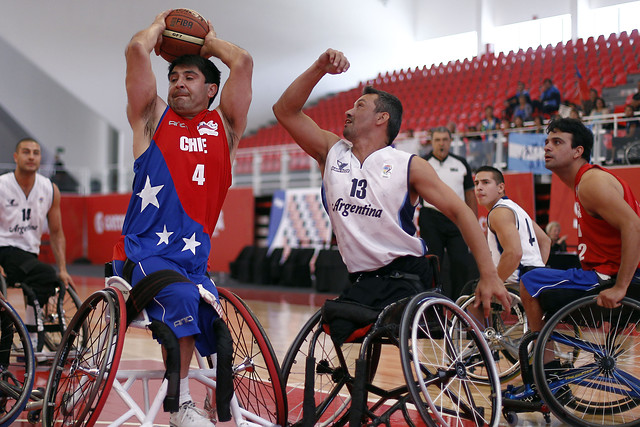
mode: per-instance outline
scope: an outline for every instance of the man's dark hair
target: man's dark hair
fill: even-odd
[[[403,108],[400,100],[395,96],[387,92],[376,89],[371,86],[366,86],[363,91],[363,95],[370,94],[379,95],[375,102],[375,112],[387,112],[389,115],[389,119],[387,129],[387,134],[388,138],[387,145],[390,145],[394,140],[398,134],[401,126],[402,120]]]
[[[450,139],[452,136],[451,132],[447,127],[443,126],[438,126],[440,127],[433,128],[431,131],[432,136],[435,133],[447,133]]]
[[[169,64],[168,77],[170,77],[175,67],[180,66],[196,66],[203,74],[205,79],[205,83],[212,84],[212,83],[217,85],[218,89],[214,95],[209,100],[208,106],[210,106],[217,95],[219,91],[220,87],[221,73],[214,63],[209,60],[197,55],[184,55],[177,58]]]
[[[584,150],[581,157],[589,162],[592,149],[593,149],[594,140],[593,133],[580,120],[576,119],[556,117],[548,124],[546,132],[548,134],[552,132],[563,132],[572,134],[572,148],[577,148],[578,146],[582,146]]]
[[[476,175],[480,172],[488,172],[492,173],[493,177],[497,184],[505,183],[503,173],[498,169],[492,166],[487,165],[479,167],[476,171]]]
[[[40,143],[36,140],[33,138],[29,137],[25,137],[25,138],[20,139],[17,143],[15,147],[15,151],[17,154],[20,145],[21,143],[29,141],[30,142],[34,142],[40,146]]]

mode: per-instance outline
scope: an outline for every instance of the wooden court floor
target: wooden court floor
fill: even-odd
[[[302,326],[311,315],[317,311],[325,300],[336,295],[315,293],[310,290],[240,284],[219,276],[217,282],[218,286],[224,286],[234,292],[244,300],[258,318],[266,332],[280,363],[281,363],[289,346]],[[160,348],[150,337],[150,333],[140,330],[128,330],[122,355],[122,365],[130,369],[146,368],[158,369],[162,367]],[[69,269],[74,279],[78,293],[82,299],[104,286],[104,280],[101,276],[103,270],[99,267],[70,266]],[[392,356],[382,358],[378,373],[384,373],[380,379],[382,383],[395,384],[402,375],[399,359]],[[120,416],[124,409],[124,405],[115,392],[111,392],[97,425],[108,425]],[[519,414],[519,426],[547,426],[542,415],[535,414]],[[22,306],[20,290],[12,290],[8,298],[17,310]],[[31,425],[26,420],[25,413],[13,425],[26,427]],[[154,425],[168,426],[168,416],[161,416]],[[45,374],[41,374],[38,378],[39,386],[44,386],[46,382]],[[552,416],[552,426],[564,425]],[[140,425],[135,419],[131,419],[125,425]],[[396,425],[405,425],[404,420]],[[504,419],[501,425],[508,425]]]

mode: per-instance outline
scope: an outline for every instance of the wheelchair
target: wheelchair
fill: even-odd
[[[73,285],[60,284],[53,289],[53,293],[48,299],[46,304],[40,305],[34,293],[28,285],[20,283],[8,284],[5,278],[0,275],[0,292],[5,298],[9,298],[8,291],[12,288],[20,288],[23,294],[25,306],[25,310],[22,314],[22,320],[32,316],[36,318],[31,320],[34,324],[26,325],[28,332],[37,334],[37,344],[34,350],[38,355],[38,361],[45,361],[51,359],[60,344],[63,335],[70,321],[82,303]],[[35,315],[26,315],[31,306],[35,307]],[[85,327],[79,331],[83,336],[87,331]]]
[[[468,420],[476,425],[498,425],[501,402],[498,373],[490,362],[491,354],[479,328],[459,306],[436,291],[429,291],[393,303],[382,310],[373,324],[357,331],[340,346],[335,346],[328,329],[323,323],[321,311],[316,312],[302,328],[287,351],[282,368],[288,404],[288,423],[294,425],[391,425],[394,416],[401,417],[408,426],[415,426],[416,411],[427,425],[448,424],[451,418]],[[470,346],[477,348],[480,361],[489,368],[488,382],[479,382],[467,375],[467,361],[462,357]],[[465,325],[466,341],[459,340],[455,345],[449,333],[452,320]],[[437,259],[433,256],[435,285],[439,285]],[[390,371],[394,361],[398,364],[398,372]],[[387,351],[394,347],[399,350],[400,362],[395,351]],[[384,360],[386,373],[378,369]],[[389,380],[389,376],[394,377],[395,385]]]
[[[57,352],[44,395],[42,417],[44,426],[60,425],[92,425],[97,421],[111,390],[115,391],[129,409],[110,425],[117,426],[134,417],[144,426],[151,426],[162,406],[167,410],[178,410],[177,387],[179,380],[179,350],[175,336],[162,322],[150,322],[144,310],[133,321],[134,290],[120,277],[114,276],[106,278],[106,288],[93,293],[82,305],[72,320]],[[234,293],[218,287],[220,304],[224,315],[224,327],[220,330],[217,353],[207,358],[197,355],[198,369],[191,369],[189,375],[204,389],[203,396],[195,396],[196,388],[192,386],[192,395],[209,413],[209,417],[215,417],[216,402],[221,403],[217,410],[229,410],[237,425],[258,426],[284,425],[286,416],[286,399],[280,378],[280,368],[269,341],[261,326],[249,308]],[[125,334],[129,320],[131,325],[150,329],[161,339],[167,351],[167,371],[119,369]],[[142,382],[144,403],[139,403],[130,392],[135,381]],[[149,383],[155,379],[161,384],[155,397],[151,402]],[[89,327],[83,342],[79,341],[84,325]],[[229,346],[223,344],[228,336]]]
[[[528,324],[517,285],[506,285],[512,302],[511,308],[505,309],[502,304],[497,301],[491,302],[490,316],[486,320],[474,319],[481,327],[484,337],[488,344],[492,354],[492,363],[496,366],[501,383],[505,383],[512,380],[520,374],[520,361],[519,350],[521,341],[529,329]],[[456,300],[456,304],[466,311],[475,303],[474,287],[470,284],[463,289],[463,295]],[[487,381],[487,373],[486,366],[479,364],[474,364],[467,374],[481,381]],[[456,322],[452,322],[450,334],[455,343],[463,335]],[[477,359],[477,350],[471,346],[463,356],[471,360]],[[529,345],[528,351],[531,355],[533,346]]]
[[[521,359],[525,384],[521,387],[509,386],[503,393],[504,404],[503,413],[510,425],[517,425],[517,413],[539,410],[546,414],[550,411],[560,420],[570,425],[583,426],[637,426],[640,419],[640,372],[638,368],[638,351],[640,347],[640,290],[633,283],[619,307],[611,310],[597,305],[597,294],[602,288],[566,298],[571,302],[565,306],[547,311],[545,325],[539,333],[523,338],[523,346],[528,341],[535,341],[533,348],[533,361],[530,367]],[[520,402],[531,399],[535,394],[538,401],[538,407],[528,407]],[[544,355],[552,353],[553,363],[543,364]],[[527,357],[527,352],[521,349],[521,357]]]
[[[4,296],[0,296],[0,427],[9,426],[22,412],[32,399],[37,398],[32,393],[35,376],[35,360],[31,340],[27,330],[16,310],[8,302]],[[34,422],[38,419],[30,414],[29,420]]]

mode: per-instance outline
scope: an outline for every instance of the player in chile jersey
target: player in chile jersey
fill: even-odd
[[[126,49],[126,86],[128,99],[127,114],[133,133],[134,173],[133,193],[128,208],[121,237],[114,249],[114,273],[125,276],[133,265],[129,279],[134,286],[141,279],[156,271],[170,269],[182,274],[188,281],[183,283],[174,283],[162,289],[146,308],[151,317],[162,321],[172,328],[178,338],[181,356],[180,411],[171,415],[171,425],[214,425],[195,408],[190,395],[187,374],[195,345],[203,356],[215,352],[215,338],[211,330],[212,323],[218,314],[214,307],[201,301],[200,294],[217,297],[215,286],[207,275],[207,266],[210,250],[210,240],[231,181],[231,166],[239,141],[246,126],[246,118],[251,99],[252,58],[246,51],[217,37],[211,24],[199,57],[192,55],[179,57],[170,64],[168,73],[169,83],[167,102],[157,95],[156,81],[151,66],[150,53],[159,49],[168,11],[158,15],[150,27],[135,34]],[[220,90],[220,72],[208,57],[216,57],[230,69],[224,88]],[[213,110],[208,109],[220,91],[219,106]],[[218,412],[219,421],[229,421],[231,414]]]
[[[318,162],[323,175],[323,193],[325,206],[328,211],[342,257],[352,277],[389,277],[389,268],[401,265],[400,271],[414,274],[405,268],[418,268],[426,251],[424,242],[415,235],[416,229],[413,223],[413,213],[420,196],[432,203],[456,223],[472,251],[480,269],[480,280],[477,293],[478,304],[482,303],[488,316],[490,298],[496,296],[505,304],[509,304],[509,297],[492,263],[486,240],[472,211],[449,187],[440,180],[431,166],[423,159],[397,150],[390,146],[399,131],[402,117],[402,105],[396,96],[366,86],[363,94],[345,114],[343,137],[322,129],[302,110],[315,85],[327,74],[341,74],[350,67],[347,58],[339,51],[328,49],[288,87],[273,108],[276,117],[299,145]],[[385,285],[374,289],[359,289],[360,303],[373,306],[371,302],[389,289]],[[350,289],[362,288],[358,279]]]

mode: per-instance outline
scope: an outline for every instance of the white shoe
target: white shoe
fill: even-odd
[[[171,413],[170,418],[170,427],[215,427],[215,424],[208,419],[205,413],[197,408],[196,407],[193,401],[188,401],[181,405],[178,412]]]

